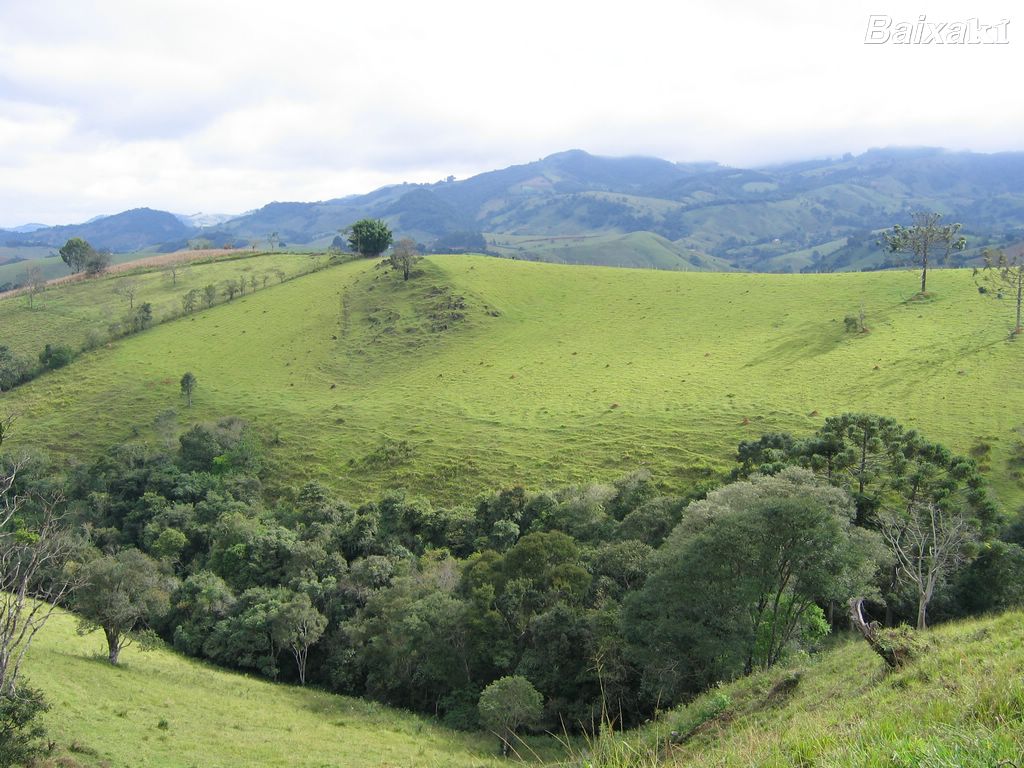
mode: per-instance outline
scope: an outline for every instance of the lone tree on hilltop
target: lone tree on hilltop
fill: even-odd
[[[95,256],[95,250],[86,240],[76,237],[68,240],[59,250],[59,255],[66,265],[76,274],[85,270],[87,265]]]
[[[193,373],[190,371],[184,374],[180,381],[180,386],[181,392],[186,398],[188,407],[192,407],[192,396],[197,384],[197,380]]]
[[[983,253],[985,267],[980,270],[975,268],[973,273],[980,292],[984,294],[990,293],[996,298],[1001,299],[1008,293],[1015,298],[1016,321],[1012,335],[1019,335],[1022,331],[1022,296],[1024,296],[1024,260],[1020,254],[1009,257],[1001,250],[992,250],[986,249]]]
[[[388,257],[383,263],[390,265],[394,270],[402,272],[404,280],[408,280],[410,276],[413,266],[422,258],[419,253],[415,242],[409,238],[403,238],[396,243]]]
[[[376,257],[383,253],[392,243],[393,235],[390,229],[384,221],[377,219],[361,219],[351,226],[348,241],[353,251],[364,257]]]
[[[961,223],[941,224],[942,215],[934,212],[916,211],[911,214],[912,225],[907,227],[898,224],[883,235],[885,248],[892,254],[912,254],[912,263],[920,265],[922,270],[920,294],[924,295],[926,291],[927,270],[930,264],[937,260],[945,264],[953,250],[963,250],[966,246],[966,239],[958,234],[962,227]]]

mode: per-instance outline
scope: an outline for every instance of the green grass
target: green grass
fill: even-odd
[[[863,641],[848,636],[837,648],[790,668],[760,673],[706,693],[687,706],[664,714],[657,722],[643,730],[594,742],[586,763],[593,768],[653,767],[660,756],[666,768],[820,766],[824,768],[993,768],[1005,760],[1018,761],[1024,752],[1024,614],[1014,612],[1002,616],[944,626],[928,632],[929,650],[905,669],[890,674]],[[669,746],[673,730],[683,742]]]
[[[308,256],[283,254],[223,258],[188,265],[179,273],[176,283],[159,270],[145,269],[111,273],[101,277],[51,287],[35,297],[31,310],[24,295],[0,300],[0,343],[8,346],[18,354],[34,358],[45,344],[65,343],[76,349],[82,347],[90,330],[106,336],[108,326],[129,312],[129,302],[114,292],[118,285],[132,280],[140,285],[134,299],[135,308],[145,302],[151,303],[156,323],[181,313],[181,298],[189,289],[200,289],[211,283],[218,286],[217,302],[225,299],[219,292],[223,280],[256,277],[260,281],[258,291],[263,289],[262,275],[279,268],[289,277],[308,271],[313,264]],[[270,275],[267,288],[278,285],[278,277]]]
[[[1007,303],[979,296],[967,270],[935,270],[929,279],[933,299],[909,302],[918,284],[914,272],[795,275],[689,273],[562,266],[477,257],[427,258],[419,275],[405,283],[363,261],[325,270],[170,323],[89,353],[71,365],[2,396],[0,408],[20,413],[11,448],[43,448],[59,456],[84,458],[106,445],[138,436],[168,439],[190,422],[229,415],[248,417],[274,437],[272,482],[288,484],[319,477],[356,501],[387,487],[404,486],[443,501],[468,500],[484,489],[521,482],[534,487],[610,478],[646,466],[671,490],[729,468],[738,441],[781,429],[808,435],[828,416],[856,409],[889,415],[960,452],[991,446],[981,460],[999,498],[1011,509],[1024,500],[1017,476],[1024,436],[1021,343],[1006,341],[1012,318]],[[443,331],[431,332],[429,315],[450,295],[464,297],[466,319]],[[184,409],[177,383],[186,369],[198,377],[194,408]],[[410,451],[392,464],[373,460],[386,441],[407,441]],[[869,334],[845,333],[843,319],[864,304]]]
[[[676,271],[731,271],[732,269],[725,261],[682,246],[652,232],[633,232],[625,234],[612,234],[569,236],[521,236],[497,234],[487,236],[493,250],[502,255],[554,263],[662,269]]]
[[[79,765],[118,768],[159,768],[276,766],[301,768],[382,766],[495,766],[507,763],[495,758],[498,740],[487,735],[458,733],[439,727],[428,720],[366,701],[293,686],[280,685],[215,668],[162,649],[144,652],[130,646],[117,669],[105,662],[103,633],[77,636],[72,615],[58,612],[44,628],[30,650],[26,673],[31,684],[43,690],[53,709],[45,716],[50,738],[60,747],[51,764],[68,768]],[[531,739],[531,745],[551,759],[559,753],[550,739]]]

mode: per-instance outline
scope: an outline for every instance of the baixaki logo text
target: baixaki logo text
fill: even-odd
[[[869,44],[886,44],[922,45],[926,44],[949,45],[1006,44],[1009,20],[1005,19],[995,24],[983,24],[976,18],[955,21],[937,22],[929,21],[925,15],[920,15],[916,21],[894,21],[892,17],[887,15],[869,15],[864,43]]]

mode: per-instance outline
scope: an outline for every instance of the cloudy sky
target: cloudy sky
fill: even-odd
[[[608,155],[649,154],[677,161],[709,160],[752,165],[896,145],[933,145],[982,151],[1024,150],[1024,101],[1017,82],[1024,63],[1024,15],[1017,2],[795,1],[700,0],[696,2],[519,0],[515,3],[445,0],[406,2],[193,2],[0,0],[0,227],[32,222],[69,223],[142,205],[179,212],[241,212],[274,200],[319,200],[365,191],[387,183],[462,177],[576,147]],[[983,25],[1009,20],[1006,45],[864,45],[870,14],[943,24],[977,17]]]

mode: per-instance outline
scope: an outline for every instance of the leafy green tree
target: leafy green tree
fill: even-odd
[[[180,381],[180,387],[182,395],[186,396],[187,406],[192,407],[192,397],[197,385],[197,379],[191,371],[187,371],[182,377]]]
[[[200,291],[196,288],[191,289],[182,296],[182,307],[185,314],[190,314],[197,308],[200,298]]]
[[[234,297],[240,291],[238,280],[230,279],[224,282],[223,289],[223,294],[230,302]]]
[[[214,304],[217,294],[217,289],[215,285],[209,284],[203,288],[203,296],[202,296],[204,305],[208,308]]]
[[[17,355],[7,346],[0,344],[0,392],[11,389],[31,377],[32,371],[29,363]]]
[[[183,652],[194,656],[202,653],[204,645],[218,623],[232,614],[236,600],[234,593],[222,578],[207,570],[202,570],[188,576],[173,594],[171,602],[171,609],[166,622],[172,636],[174,647]]]
[[[66,241],[65,245],[60,248],[59,254],[63,262],[76,274],[85,270],[87,262],[94,257],[95,252],[92,246],[84,239],[75,237]]]
[[[391,244],[393,235],[390,229],[384,221],[377,219],[361,219],[351,226],[348,241],[353,251],[364,257],[376,257],[383,253]]]
[[[384,263],[388,264],[395,270],[403,273],[403,280],[408,280],[411,274],[412,269],[421,258],[415,243],[411,238],[403,238],[394,245],[391,252]]]
[[[46,730],[40,719],[41,715],[50,709],[41,690],[22,685],[17,690],[0,694],[0,768],[11,768],[15,766],[36,765],[35,759],[44,753],[46,746]]]
[[[274,617],[272,632],[275,644],[279,647],[289,649],[295,661],[300,684],[305,686],[307,661],[310,647],[319,641],[327,625],[327,619],[313,605],[308,595],[303,593],[297,593],[280,608]]]
[[[720,488],[688,507],[682,520],[655,557],[655,568],[642,589],[626,598],[624,623],[639,660],[653,680],[659,678],[670,701],[744,669],[774,666],[796,640],[817,605],[846,600],[869,589],[882,551],[876,534],[853,526],[854,508],[847,494],[820,481],[807,470],[790,468],[775,476],[758,476]]]
[[[1019,254],[1009,258],[1001,249],[986,249],[983,253],[984,261],[984,268],[980,270],[975,267],[973,274],[980,292],[1001,299],[1008,293],[1012,298],[1015,309],[1015,325],[1011,335],[1018,335],[1022,333],[1022,300],[1024,300],[1024,260]]]
[[[145,302],[138,307],[130,317],[131,326],[134,332],[139,332],[149,327],[153,319],[152,306],[149,302]]]
[[[506,757],[513,748],[512,742],[518,728],[535,724],[542,714],[542,696],[527,678],[520,676],[507,676],[495,681],[486,687],[481,694],[478,706],[482,724],[500,738],[502,755]]]
[[[111,261],[111,253],[107,250],[93,250],[84,263],[84,272],[90,276],[94,276],[102,274],[109,268]]]
[[[135,548],[129,548],[112,555],[101,556],[83,565],[81,571],[82,586],[76,593],[75,608],[79,615],[79,631],[83,633],[99,628],[103,630],[108,646],[108,661],[116,666],[121,651],[131,643],[141,630],[147,629],[169,611],[171,594],[177,586],[176,580],[164,571],[160,564]]]
[[[911,255],[914,263],[921,266],[921,281],[920,294],[925,296],[928,267],[935,262],[946,263],[953,251],[963,250],[966,246],[966,239],[959,235],[962,225],[958,223],[942,225],[942,214],[925,211],[916,211],[911,214],[912,225],[907,227],[897,224],[888,232],[883,235],[885,246],[890,253]]]

